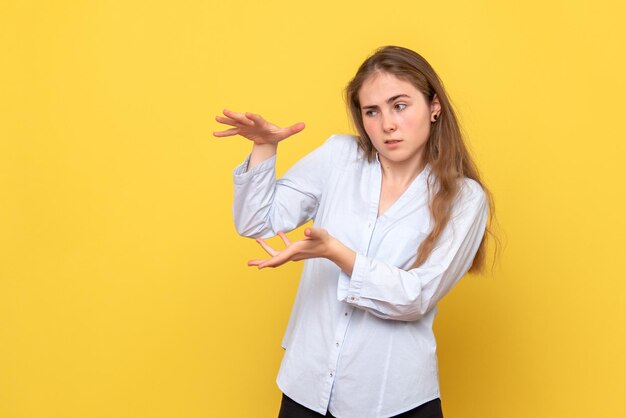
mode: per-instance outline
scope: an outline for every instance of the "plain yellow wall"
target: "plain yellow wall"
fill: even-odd
[[[280,173],[335,132],[350,132],[341,92],[361,61],[378,46],[395,43],[421,52],[439,72],[458,110],[473,152],[494,195],[506,248],[492,275],[466,277],[441,304],[437,323],[444,413],[453,418],[623,417],[626,412],[626,325],[624,125],[626,12],[620,1],[516,2],[484,1],[264,1],[0,1],[0,418],[274,417],[280,400],[275,378],[282,353],[280,344],[302,265],[259,271],[246,267],[246,260],[263,254],[254,242],[237,236],[231,221],[232,171],[250,148],[244,139],[213,139],[211,132],[220,128],[213,118],[223,107],[258,112],[280,125],[304,120],[308,129],[281,145],[278,167]]]

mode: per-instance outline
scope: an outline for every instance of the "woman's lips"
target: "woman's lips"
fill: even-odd
[[[403,140],[392,139],[388,139],[390,140],[385,140],[384,143],[387,147],[394,147],[399,145],[402,141]]]

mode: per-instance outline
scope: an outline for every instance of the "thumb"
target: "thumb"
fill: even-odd
[[[310,227],[311,228],[306,228],[304,232],[305,236],[306,236],[312,239],[321,239],[323,234],[324,230],[320,228]]]
[[[305,127],[305,124],[302,122],[295,124],[287,128],[287,131],[289,135],[293,135],[298,133],[302,131]]]

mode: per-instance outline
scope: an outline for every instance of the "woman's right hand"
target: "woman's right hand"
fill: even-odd
[[[217,137],[224,137],[238,135],[243,136],[258,145],[270,144],[275,145],[279,142],[303,130],[305,126],[304,123],[298,123],[288,127],[281,128],[263,119],[260,115],[247,112],[245,113],[238,113],[225,109],[223,113],[225,117],[217,116],[215,121],[234,127],[226,130],[214,132],[213,135]]]

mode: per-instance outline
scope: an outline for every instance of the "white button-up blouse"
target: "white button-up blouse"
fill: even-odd
[[[279,180],[275,178],[275,155],[246,172],[249,158],[234,170],[235,196],[233,210],[236,229],[243,237],[274,237],[278,231],[289,231],[314,218],[315,227],[323,228],[357,254],[352,274],[343,273],[336,264],[323,258],[305,260],[296,298],[282,344],[285,351],[277,380],[279,388],[296,402],[322,414],[328,410],[338,418],[390,417],[414,408],[439,396],[436,344],[432,329],[437,303],[469,269],[485,231],[488,209],[484,192],[477,182],[465,178],[449,223],[425,263],[411,270],[419,245],[431,229],[427,188],[429,165],[417,176],[406,191],[379,217],[378,212],[382,176],[379,159],[369,162],[357,146],[356,138],[348,135],[335,135],[294,165]]]

